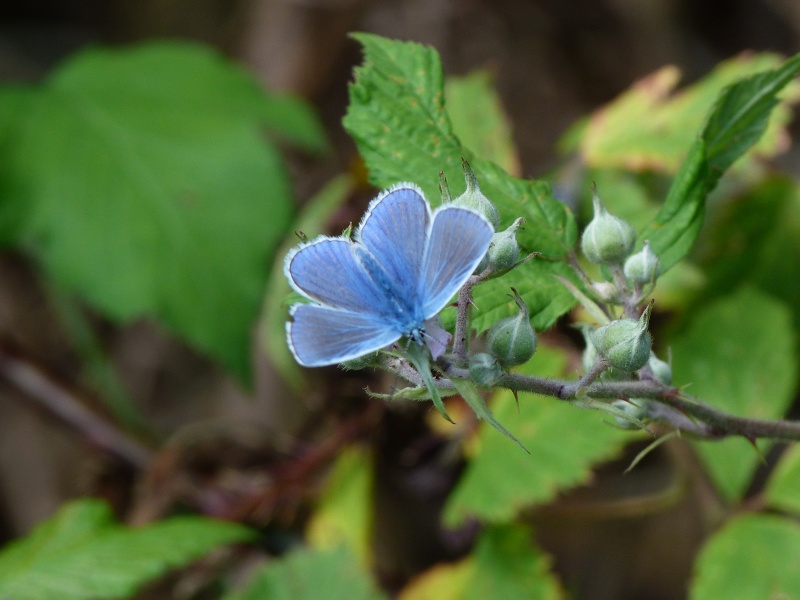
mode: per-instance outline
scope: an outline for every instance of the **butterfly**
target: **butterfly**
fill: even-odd
[[[363,356],[393,344],[403,336],[420,347],[426,344],[436,353],[444,350],[443,330],[431,322],[464,284],[484,257],[494,232],[489,220],[472,210],[448,203],[432,210],[421,189],[410,183],[401,183],[378,195],[371,203],[352,237],[322,236],[293,248],[285,258],[284,272],[292,288],[312,302],[292,305],[286,328],[288,346],[297,362],[303,366],[314,367],[336,364]]]

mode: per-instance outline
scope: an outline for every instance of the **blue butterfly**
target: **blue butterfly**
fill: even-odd
[[[426,344],[435,352],[444,350],[443,330],[430,322],[448,303],[477,267],[487,250],[494,232],[489,220],[469,209],[446,203],[433,211],[418,186],[402,183],[382,193],[371,202],[355,233],[354,238],[321,236],[290,251],[285,260],[284,271],[292,288],[313,302],[293,305],[290,310],[291,319],[286,325],[288,346],[299,364],[311,367],[331,365],[366,355],[394,343],[404,336],[419,346]]]

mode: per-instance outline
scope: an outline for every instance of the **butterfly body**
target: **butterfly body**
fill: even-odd
[[[312,302],[292,305],[286,328],[288,345],[297,361],[304,366],[324,366],[356,358],[388,346],[405,336],[418,344],[431,341],[426,323],[440,312],[472,273],[486,252],[494,229],[485,218],[469,209],[447,204],[432,211],[420,189],[412,184],[404,183],[384,192],[372,201],[352,240],[347,238],[323,236],[294,248],[286,257],[284,271],[292,287]]]

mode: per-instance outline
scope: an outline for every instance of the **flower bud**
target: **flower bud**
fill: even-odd
[[[645,241],[641,251],[628,257],[623,268],[626,278],[633,283],[638,284],[645,284],[654,282],[661,272],[660,261],[650,247],[649,241]]]
[[[664,385],[672,385],[672,370],[670,364],[658,358],[652,351],[648,360],[647,365],[657,381]]]
[[[593,195],[594,217],[584,230],[581,241],[582,252],[592,263],[617,264],[622,263],[632,250],[636,236],[634,229],[625,221],[610,214],[602,203],[598,195]]]
[[[582,322],[578,327],[583,335],[586,346],[583,352],[581,361],[583,370],[585,373],[590,371],[594,365],[599,355],[592,341],[592,336],[595,330],[593,326]],[[602,373],[599,378],[602,382],[620,381],[629,378],[627,373],[622,372],[618,369],[609,368]]]
[[[641,421],[648,417],[649,400],[641,398],[633,398],[629,401],[621,400],[616,400],[610,405],[621,411],[632,418]],[[615,415],[614,418],[618,426],[625,429],[638,429],[639,426],[635,423]]]
[[[505,271],[513,267],[519,258],[520,248],[516,238],[516,233],[524,222],[524,218],[517,218],[514,223],[505,230],[494,234],[491,241],[485,257],[487,264],[494,272]]]
[[[614,283],[602,281],[604,282],[596,282],[592,283],[592,287],[600,300],[611,303],[617,303],[619,300],[619,291],[617,287]]]
[[[478,353],[469,357],[469,371],[471,379],[480,386],[489,386],[502,375],[502,368],[496,358],[487,353]]]
[[[497,209],[487,197],[481,192],[476,178],[468,162],[462,159],[462,167],[464,171],[466,183],[466,191],[454,200],[453,204],[471,209],[485,217],[492,225],[496,229],[499,224],[499,215]]]
[[[491,327],[487,336],[487,346],[491,354],[497,359],[501,366],[505,368],[522,364],[528,361],[534,354],[537,344],[536,334],[531,325],[527,306],[516,290],[512,287],[513,297],[520,310],[517,315],[500,320]]]
[[[598,353],[604,357],[612,367],[627,372],[637,371],[647,363],[650,357],[652,341],[647,329],[652,305],[649,305],[638,321],[627,318],[617,320],[599,328],[591,334],[592,341]]]

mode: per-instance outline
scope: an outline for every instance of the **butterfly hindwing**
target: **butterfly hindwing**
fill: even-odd
[[[359,357],[378,350],[396,341],[401,336],[400,332],[394,331],[381,320],[370,314],[357,313],[311,304],[297,304],[292,309],[293,321],[287,322],[286,330],[289,347],[298,363],[304,366],[313,367],[331,365]]]

